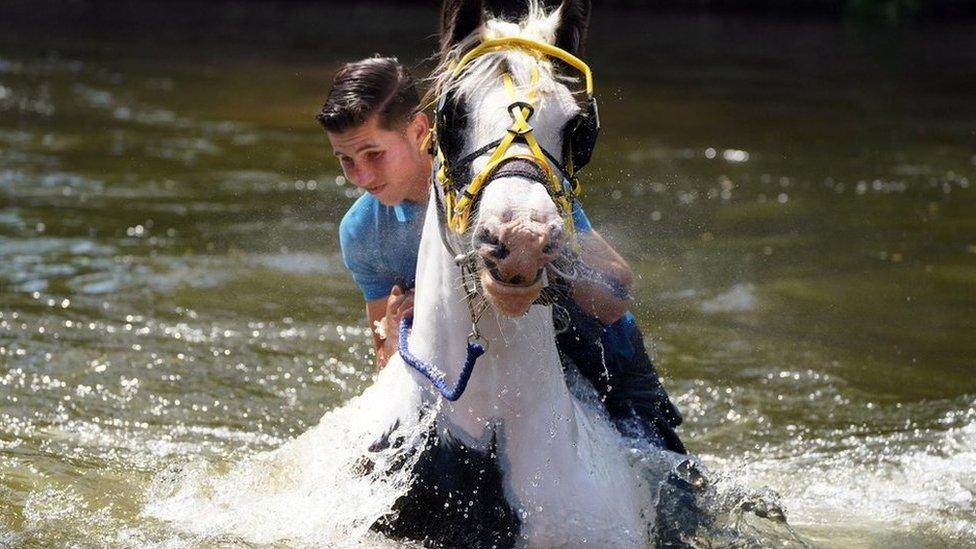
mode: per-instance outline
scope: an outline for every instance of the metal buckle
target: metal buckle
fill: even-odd
[[[489,348],[489,341],[480,334],[477,329],[477,327],[474,323],[472,326],[472,330],[467,337],[467,342],[469,345],[474,343],[478,343],[486,353]]]

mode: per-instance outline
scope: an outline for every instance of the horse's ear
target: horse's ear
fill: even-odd
[[[588,28],[591,6],[590,0],[562,0],[558,11],[560,19],[555,35],[555,45],[575,55],[581,55]]]
[[[456,44],[480,27],[483,21],[484,11],[482,0],[445,0],[442,6],[440,20],[440,45],[442,57]]]

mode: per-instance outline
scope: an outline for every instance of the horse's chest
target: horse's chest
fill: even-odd
[[[414,481],[408,493],[399,499],[394,506],[395,515],[380,522],[376,528],[393,537],[417,540],[430,545],[448,547],[501,548],[515,546],[520,536],[522,523],[505,496],[501,469],[493,440],[485,450],[472,449],[446,434],[438,436],[433,433],[415,467]]]

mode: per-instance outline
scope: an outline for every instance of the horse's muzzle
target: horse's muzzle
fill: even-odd
[[[480,280],[490,302],[499,312],[509,316],[523,315],[542,292],[544,267],[555,257],[564,244],[561,230],[557,224],[536,222],[525,215],[508,221],[480,227],[475,238],[475,245],[480,261]]]

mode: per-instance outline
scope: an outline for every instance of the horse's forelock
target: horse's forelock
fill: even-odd
[[[527,81],[519,78],[520,74],[528,74],[528,66],[535,62],[535,58],[521,51],[513,50],[489,53],[474,60],[467,67],[462,78],[453,79],[453,63],[477,45],[481,40],[508,37],[521,37],[549,44],[554,44],[560,18],[558,9],[548,12],[540,0],[528,0],[528,13],[518,22],[507,21],[498,17],[490,17],[474,33],[452,47],[429,77],[433,84],[431,90],[439,93],[454,92],[461,98],[486,84],[488,79],[497,75],[503,67],[510,71],[518,84],[525,85]],[[540,76],[539,89],[545,91],[552,87],[556,76],[546,69]],[[548,68],[550,63],[543,63]]]
[[[481,31],[484,38],[494,38],[518,36],[550,44],[554,44],[559,21],[558,9],[547,13],[541,3],[536,1],[530,1],[527,15],[521,20],[517,22],[512,22],[497,18],[489,18],[483,25]]]

